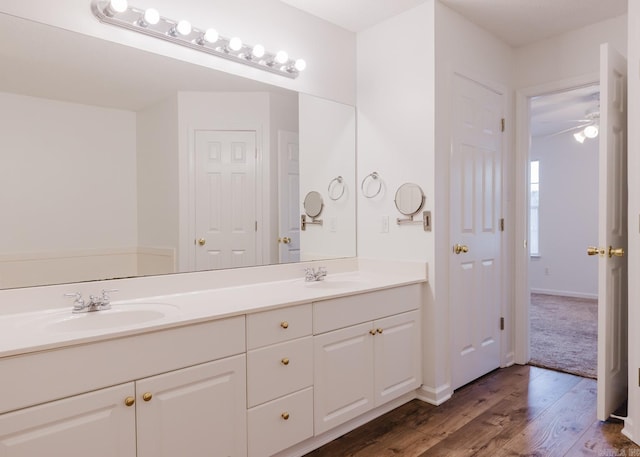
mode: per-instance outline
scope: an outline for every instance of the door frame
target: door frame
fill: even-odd
[[[530,120],[530,101],[532,97],[546,95],[570,90],[599,83],[600,78],[599,73],[593,73],[571,78],[565,79],[516,90],[516,116],[515,201],[515,229],[514,248],[515,272],[513,280],[515,290],[514,309],[514,357],[515,363],[522,364],[528,363],[530,359],[530,330],[529,313],[530,301],[528,240],[529,236],[529,197],[528,186],[529,176],[530,138],[529,126]]]

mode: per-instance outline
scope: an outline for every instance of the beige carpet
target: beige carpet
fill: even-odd
[[[530,342],[531,354],[530,364],[591,378],[597,378],[597,299],[585,299],[538,294],[532,294],[530,310],[531,334]]]

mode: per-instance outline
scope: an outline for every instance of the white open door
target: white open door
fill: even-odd
[[[299,197],[299,133],[284,131],[278,131],[279,184],[278,188],[279,198],[279,233],[278,237],[279,251],[279,263],[299,262],[300,258],[300,236]]]
[[[626,59],[606,44],[601,45],[600,63],[601,97],[599,179],[599,249],[590,251],[599,253],[598,308],[598,352],[597,413],[599,420],[605,420],[627,399],[627,263],[626,259],[627,235],[627,200],[626,137],[627,121],[626,106],[627,66]]]

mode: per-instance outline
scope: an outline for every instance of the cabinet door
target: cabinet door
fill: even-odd
[[[370,333],[373,328],[371,322],[315,336],[314,341],[315,370],[314,379],[314,429],[316,436],[371,409],[374,401],[373,364],[373,346],[375,337]]]
[[[418,310],[374,321],[374,329],[376,330],[375,345],[375,406],[378,406],[415,389],[421,385],[421,362],[420,323]]]
[[[136,457],[135,419],[135,407],[125,405],[125,398],[134,396],[134,383],[122,385],[64,399],[0,415],[0,455],[15,457],[57,456],[72,457]]]
[[[159,457],[246,456],[246,379],[245,356],[240,355],[136,381],[138,442],[138,457]]]

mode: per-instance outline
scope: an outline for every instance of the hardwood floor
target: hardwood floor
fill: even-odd
[[[600,422],[596,418],[596,380],[529,366],[516,366],[495,371],[456,391],[453,398],[438,407],[414,400],[310,453],[305,457],[382,457],[387,456],[420,457],[443,456],[449,457],[462,456],[640,456],[640,448],[620,433],[623,425],[621,421]]]

